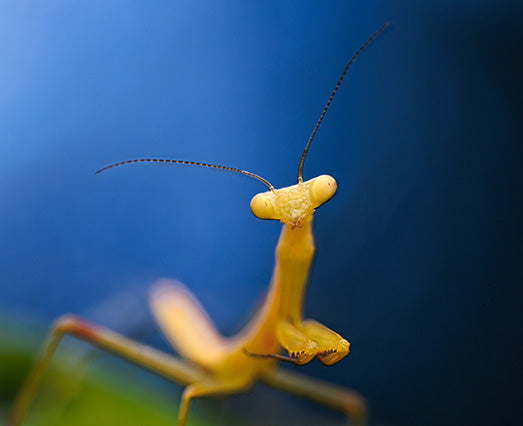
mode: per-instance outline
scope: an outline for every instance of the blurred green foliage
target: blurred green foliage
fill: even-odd
[[[159,425],[171,426],[176,423],[180,393],[173,391],[162,392],[166,387],[156,386],[139,377],[127,378],[124,372],[133,366],[118,366],[114,369],[111,362],[96,363],[94,369],[91,364],[96,353],[87,351],[79,354],[77,350],[71,350],[73,361],[68,358],[69,344],[59,351],[45,378],[24,422],[24,426],[54,426],[58,425],[81,426],[124,425],[128,426]],[[2,424],[12,399],[20,387],[28,369],[32,366],[37,349],[32,343],[34,339],[25,342],[22,336],[28,337],[28,333],[23,333],[14,338],[0,326],[0,424]],[[190,425],[239,424],[233,419],[217,421],[213,415],[198,405],[196,409],[191,410]]]

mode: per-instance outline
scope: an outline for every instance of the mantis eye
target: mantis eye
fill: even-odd
[[[269,197],[266,193],[262,193],[256,195],[251,201],[251,210],[255,216],[261,219],[279,219],[275,213],[274,208],[271,197]]]
[[[337,189],[337,184],[334,178],[328,175],[321,175],[315,179],[312,183],[310,190],[310,195],[313,202],[315,208],[318,207],[333,197]]]

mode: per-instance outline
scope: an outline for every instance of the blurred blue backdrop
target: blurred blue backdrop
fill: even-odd
[[[257,180],[195,167],[146,165],[126,166],[95,177],[94,171],[112,162],[141,157],[161,157],[201,161],[242,168],[264,176],[276,186],[294,184],[300,154],[326,101],[348,59],[375,29],[388,20],[393,26],[365,52],[350,71],[320,129],[305,165],[305,178],[328,172],[338,180],[339,193],[316,214],[317,254],[306,309],[307,315],[332,327],[352,341],[353,354],[335,367],[305,366],[304,371],[360,390],[369,400],[376,425],[468,425],[515,424],[517,383],[521,383],[521,236],[522,72],[523,8],[518,1],[403,1],[395,2],[212,2],[42,1],[2,2],[0,11],[0,312],[34,316],[45,329],[55,316],[72,311],[99,321],[89,310],[121,292],[131,292],[139,298],[132,316],[147,316],[146,288],[158,277],[177,277],[191,288],[226,334],[238,329],[264,295],[269,282],[280,224],[254,219],[248,206],[252,195],[265,189]]]

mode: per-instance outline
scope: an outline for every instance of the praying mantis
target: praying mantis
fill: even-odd
[[[267,180],[253,173],[230,167],[190,161],[150,158],[124,161],[103,168],[96,173],[125,164],[144,162],[170,163],[201,166],[239,173],[257,179],[267,186],[268,190],[255,196],[251,202],[252,213],[259,218],[282,221],[283,227],[275,253],[276,261],[270,285],[263,304],[247,325],[235,336],[226,339],[219,333],[203,308],[185,286],[173,280],[162,279],[154,285],[150,298],[150,303],[155,319],[171,344],[183,358],[177,358],[71,315],[64,315],[56,320],[50,330],[38,359],[14,401],[7,422],[9,426],[21,424],[41,381],[62,338],[66,335],[72,335],[173,381],[186,386],[183,392],[179,409],[178,426],[186,425],[190,401],[197,397],[238,393],[248,390],[256,380],[329,406],[346,414],[354,424],[364,425],[367,421],[366,402],[357,392],[297,373],[278,368],[277,361],[287,361],[301,366],[316,358],[324,364],[333,365],[349,354],[350,344],[346,339],[315,320],[304,318],[303,309],[309,272],[315,250],[312,228],[314,211],[333,197],[338,187],[334,177],[322,175],[307,181],[303,181],[303,168],[305,159],[314,137],[346,73],[359,55],[389,25],[384,23],[359,49],[349,61],[337,83],[307,143],[299,162],[297,184],[276,190]],[[283,348],[288,355],[281,354]]]

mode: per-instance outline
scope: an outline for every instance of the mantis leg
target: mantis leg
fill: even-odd
[[[351,425],[358,426],[362,426],[366,425],[368,420],[367,405],[365,400],[360,394],[355,391],[300,374],[282,369],[278,369],[265,375],[261,378],[265,383],[272,387],[309,399],[345,413],[351,419]]]
[[[289,321],[280,320],[277,324],[276,329],[276,336],[280,345],[288,352],[289,356],[278,354],[262,354],[252,353],[244,349],[244,351],[248,356],[273,358],[290,362],[298,365],[302,365],[311,361],[316,355],[320,356],[320,351],[324,350],[328,350],[324,345],[323,349],[313,338],[296,327]]]
[[[276,334],[278,341],[283,348],[287,350],[291,361],[299,365],[305,364],[312,360],[319,350],[319,345],[289,322],[287,321],[278,321],[276,329]]]
[[[298,327],[307,337],[316,342],[319,346],[317,356],[321,362],[327,365],[331,365],[337,362],[346,356],[349,352],[350,343],[337,333],[316,321],[312,320],[304,320]]]
[[[169,355],[150,347],[136,342],[109,330],[89,323],[71,315],[66,315],[55,321],[47,337],[38,360],[29,374],[14,402],[7,420],[7,426],[17,426],[21,423],[28,408],[37,391],[39,385],[62,338],[66,335],[72,335],[112,353],[166,378],[182,384],[208,381],[208,377],[199,370]]]
[[[234,393],[240,392],[247,389],[251,383],[246,381],[238,382],[229,382],[209,381],[207,382],[200,382],[192,384],[186,387],[183,393],[179,413],[178,426],[185,426],[186,422],[189,405],[193,398],[208,395],[216,395]]]

